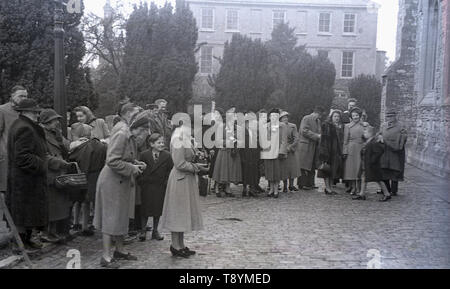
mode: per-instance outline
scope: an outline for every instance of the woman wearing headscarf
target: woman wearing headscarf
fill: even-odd
[[[326,164],[330,169],[328,172],[318,169],[318,178],[324,178],[325,186],[325,194],[338,194],[332,190],[332,185],[334,181],[342,178],[342,171],[343,165],[342,152],[344,133],[344,128],[341,121],[342,112],[339,110],[332,110],[329,117],[322,125],[322,131],[319,148],[319,159],[322,164]]]
[[[139,111],[135,104],[130,103],[125,105],[121,109],[121,125],[115,125],[116,132],[111,136],[107,151],[106,163],[100,174],[97,184],[96,201],[94,220],[95,227],[103,233],[103,252],[100,265],[107,268],[118,268],[119,266],[115,261],[119,259],[130,260],[137,260],[136,257],[125,251],[124,246],[124,237],[128,232],[129,220],[134,218],[136,179],[146,168],[145,163],[137,161],[137,146],[146,139],[148,135],[148,120],[143,119],[134,123],[130,126],[133,118]],[[112,256],[110,251],[113,236],[115,240],[115,250]]]
[[[359,193],[360,183],[359,171],[361,166],[361,151],[364,145],[364,141],[363,137],[364,133],[364,126],[361,119],[363,114],[361,109],[355,106],[350,112],[351,122],[345,125],[344,129],[344,133],[343,154],[345,161],[344,160],[343,180],[349,181],[351,189],[350,194],[355,195]]]
[[[62,136],[60,122],[61,116],[56,113],[53,109],[44,109],[41,113],[39,119],[41,125],[44,129],[49,157],[54,161],[49,162],[47,177],[48,200],[49,216],[49,224],[48,233],[49,241],[53,240],[58,241],[65,242],[69,235],[69,220],[72,203],[69,192],[59,189],[55,187],[55,177],[68,173],[68,169],[71,165],[67,162],[68,156],[69,141]]]
[[[171,243],[170,250],[173,256],[187,258],[196,253],[184,245],[184,233],[203,229],[203,223],[199,201],[199,188],[197,178],[198,173],[210,170],[205,166],[194,162],[196,154],[191,139],[191,133],[188,124],[182,124],[180,127],[176,128],[172,136],[170,146],[170,150],[173,162],[173,167],[169,175],[160,224],[161,229],[165,229],[171,232]]]

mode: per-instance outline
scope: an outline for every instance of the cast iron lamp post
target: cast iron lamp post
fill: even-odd
[[[65,33],[63,25],[63,9],[64,5],[63,0],[54,0],[55,2],[54,28],[55,46],[54,78],[54,108],[57,113],[62,116],[61,121],[62,131],[64,136],[67,136],[67,105],[65,83],[65,74],[64,51],[64,35]]]

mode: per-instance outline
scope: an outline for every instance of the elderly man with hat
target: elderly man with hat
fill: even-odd
[[[17,85],[11,89],[10,97],[10,101],[0,106],[0,193],[6,193],[7,179],[7,141],[10,127],[15,120],[19,117],[19,113],[16,109],[19,102],[23,99],[28,98],[28,92],[23,86]]]
[[[155,101],[155,103],[158,107],[157,111],[151,123],[152,125],[151,130],[152,128],[152,133],[158,133],[162,135],[164,137],[166,146],[168,148],[169,146],[173,128],[167,114],[167,101],[164,99],[159,99]]]
[[[47,147],[44,129],[37,124],[40,111],[35,101],[30,99],[23,99],[16,105],[15,110],[19,112],[19,117],[12,124],[9,130],[7,152],[8,150],[8,179],[6,199],[10,212],[24,243],[27,248],[37,249],[43,246],[38,240],[31,240],[32,229],[37,228],[41,229],[48,225],[48,206],[47,183]]]
[[[324,108],[317,106],[311,114],[307,115],[302,119],[299,130],[299,142],[298,147],[299,165],[301,170],[301,174],[299,188],[310,190],[314,188],[315,171],[319,164],[319,144],[321,137],[321,118],[324,112]]]
[[[381,129],[382,136],[385,146],[385,151],[381,159],[381,166],[383,174],[383,178],[388,189],[393,196],[397,195],[398,189],[398,182],[403,180],[404,176],[405,158],[405,146],[407,139],[407,130],[397,121],[397,112],[394,110],[389,110],[386,114],[386,120]]]
[[[49,160],[48,165],[47,177],[49,225],[47,233],[47,241],[65,241],[69,236],[69,220],[71,211],[72,203],[69,193],[61,190],[54,186],[54,181],[56,177],[71,172],[67,171],[73,166],[65,160],[68,160],[69,141],[63,137],[60,122],[61,116],[56,113],[53,109],[45,109],[41,111],[39,119],[41,127],[44,129]]]

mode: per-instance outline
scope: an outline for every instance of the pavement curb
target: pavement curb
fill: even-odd
[[[23,256],[14,255],[12,256],[5,258],[7,259],[0,260],[0,269],[6,269],[11,268],[18,264],[19,263],[23,260]]]

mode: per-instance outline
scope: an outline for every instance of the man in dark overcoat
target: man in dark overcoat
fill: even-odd
[[[13,122],[10,129],[8,139],[8,182],[6,200],[14,222],[17,227],[23,241],[26,246],[36,249],[42,246],[37,240],[31,240],[31,234],[33,228],[43,229],[48,223],[47,170],[47,146],[44,129],[37,124],[40,109],[37,106],[36,101],[29,99],[23,99],[15,108],[19,113],[18,119]]]
[[[381,130],[382,135],[385,146],[385,151],[381,159],[381,166],[383,174],[383,178],[388,189],[394,196],[398,193],[398,182],[403,180],[404,176],[405,158],[405,146],[407,139],[407,130],[397,121],[397,111],[391,110],[386,113],[386,121]]]
[[[298,145],[299,165],[301,170],[301,174],[299,188],[308,189],[312,189],[314,186],[315,171],[318,166],[318,149],[321,136],[321,121],[320,119],[324,111],[323,107],[315,107],[313,113],[307,115],[302,119],[299,130],[299,141]]]
[[[11,88],[11,96],[10,101],[0,106],[0,193],[5,193],[7,185],[7,166],[8,168],[7,159],[7,141],[10,128],[12,124],[19,116],[19,112],[15,109],[20,101],[28,97],[28,91],[22,86],[18,85]]]

